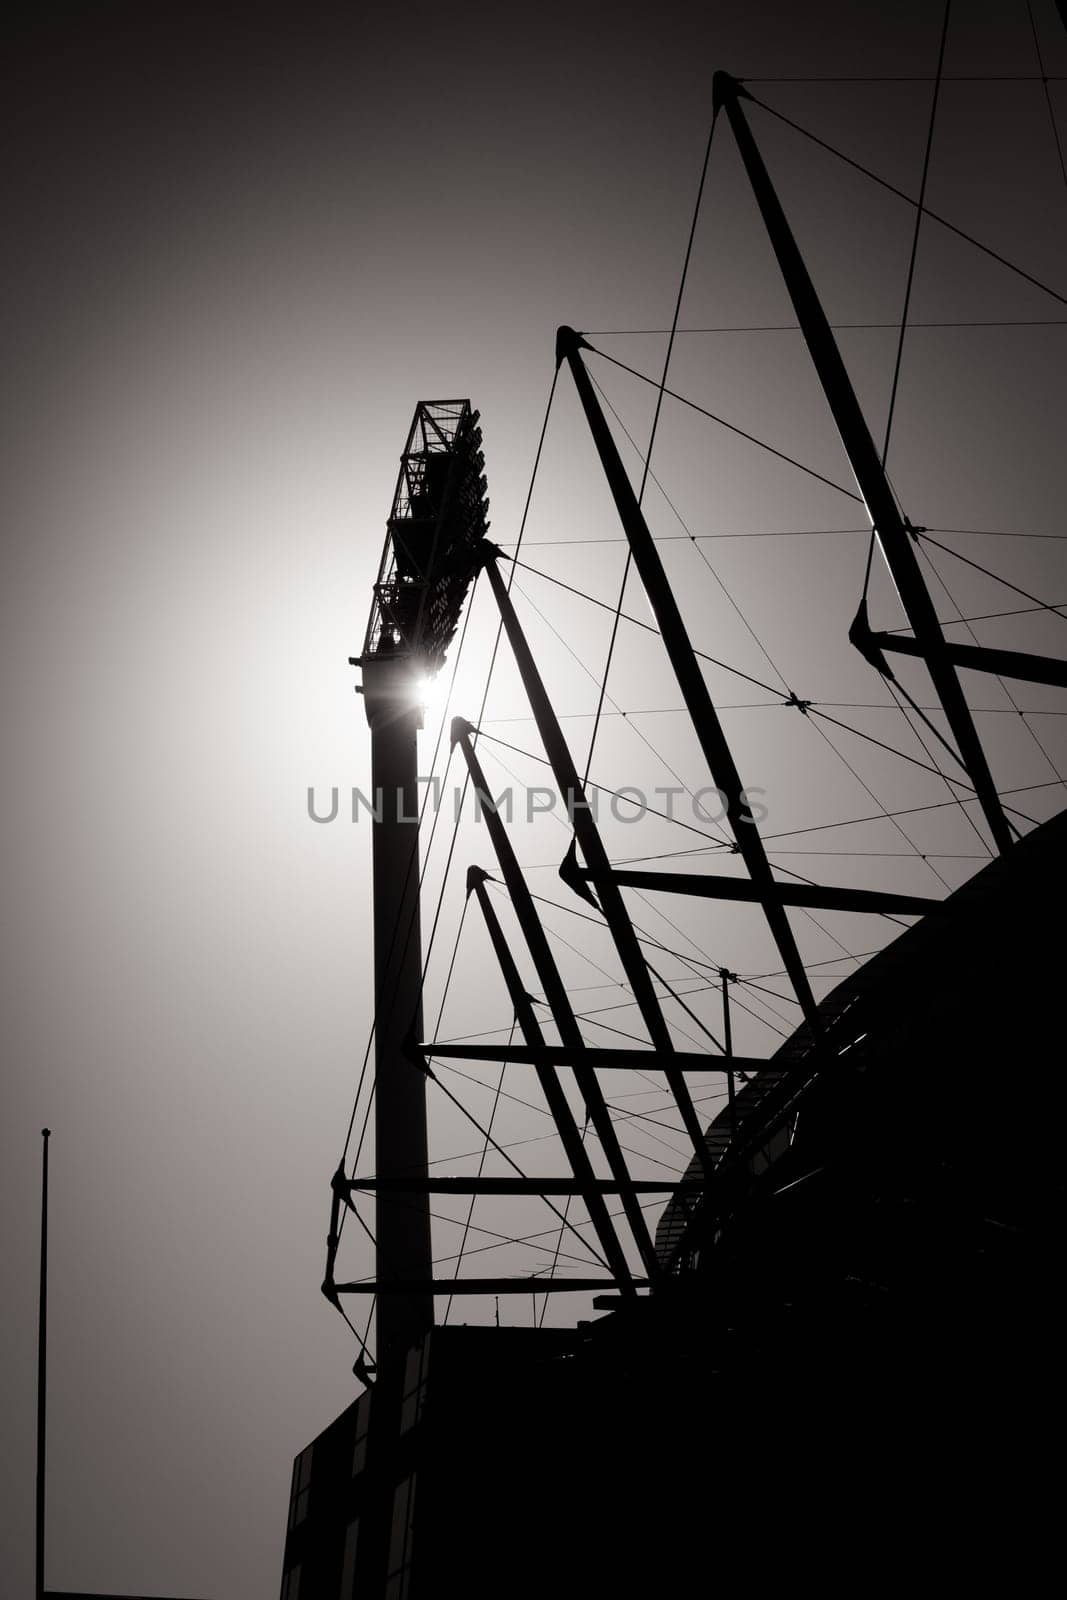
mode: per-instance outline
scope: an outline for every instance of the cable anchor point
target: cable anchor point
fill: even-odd
[[[431,1080],[438,1081],[429,1064],[428,1053],[424,1046],[418,1041],[413,1031],[409,1030],[402,1043],[402,1055],[409,1063]]]
[[[364,1349],[352,1366],[353,1375],[368,1388],[373,1386],[377,1371],[377,1366]]]
[[[560,879],[574,892],[600,913],[601,908],[597,900],[586,884],[577,859],[577,841],[573,836],[565,856],[558,869]]]
[[[557,371],[564,360],[583,349],[592,350],[593,348],[585,339],[583,335],[567,325],[562,325],[557,329],[555,353]]]
[[[870,625],[865,597],[863,598],[848,632],[849,641],[879,674],[889,680],[895,682],[895,676],[884,654],[876,641]]]
[[[489,872],[477,865],[468,866],[466,881],[466,894],[467,898],[479,887],[489,881],[497,881]]]
[[[743,86],[743,81],[722,70],[714,72],[712,84],[713,89],[712,102],[713,113],[717,114],[724,104],[739,98],[752,100],[752,97]]]
[[[472,571],[479,572],[493,561],[504,560],[509,561],[513,559],[501,547],[484,538],[476,547],[473,556]]]

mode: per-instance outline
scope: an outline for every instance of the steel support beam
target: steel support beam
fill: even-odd
[[[576,1196],[584,1192],[575,1180],[557,1177],[467,1177],[391,1179],[359,1176],[344,1180],[348,1192],[379,1192],[385,1190],[401,1193],[419,1193],[449,1195],[508,1196]],[[706,1188],[701,1178],[692,1182],[629,1180],[629,1186],[639,1194],[704,1193]],[[612,1180],[593,1178],[592,1184],[598,1194],[619,1195],[625,1186]]]
[[[798,320],[870,519],[912,628],[998,851],[1006,852],[1014,843],[980,740],[913,547],[912,536],[896,502],[828,322],[739,102],[750,97],[734,77],[719,71],[714,76],[714,105],[727,116]]]
[[[817,1006],[785,908],[773,894],[773,875],[735,763],[665,570],[579,352],[588,347],[574,330],[563,326],[557,333],[557,363],[567,360],[632,554],[713,781],[724,797],[726,818],[750,876],[759,891],[759,900],[808,1027],[817,1038],[820,1027]]]
[[[632,1293],[632,1279],[628,1263],[601,1193],[597,1190],[595,1175],[571,1107],[555,1069],[539,1053],[545,1045],[544,1035],[485,887],[488,875],[481,868],[471,867],[468,872],[467,893],[474,893],[482,913],[505,981],[520,1030],[527,1045],[537,1056],[535,1067],[539,1084],[559,1133],[562,1144],[601,1247],[607,1265],[623,1291]]]
[[[772,891],[781,904],[817,909],[890,914],[923,915],[940,907],[941,902],[931,898],[886,891],[864,890],[817,885],[788,885],[775,882]],[[694,874],[615,869],[615,880],[620,886],[685,895],[748,902],[762,902],[765,893],[749,880],[712,874]],[[577,868],[576,876],[584,880],[592,877],[587,869]]]
[[[589,1293],[612,1288],[611,1280],[602,1278],[548,1279],[529,1277],[520,1279],[514,1278],[430,1279],[413,1284],[384,1281],[356,1281],[337,1285],[338,1294],[363,1294],[388,1296],[415,1292],[430,1296],[529,1294],[541,1294],[558,1292]],[[649,1288],[646,1279],[634,1279],[635,1288]]]
[[[659,1005],[650,974],[620,892],[612,878],[610,863],[568,746],[497,565],[501,552],[487,541],[478,550],[526,690],[536,724],[586,862],[594,870],[594,882],[604,915],[650,1039],[664,1059],[661,1065],[700,1164],[710,1178],[713,1170],[701,1123],[682,1075],[672,1067],[673,1041]]]
[[[574,1052],[572,1064],[578,1087],[614,1178],[619,1183],[625,1213],[646,1271],[654,1278],[659,1270],[654,1244],[644,1215],[628,1182],[628,1167],[596,1074],[584,1063],[587,1048],[542,923],[472,743],[473,725],[458,717],[451,724],[451,744],[460,749],[481,804],[483,816],[511,901],[562,1044]]]
[[[1067,661],[1034,654],[946,641],[945,652],[950,662],[956,667],[996,674],[1021,680],[1067,687]],[[887,651],[921,658],[925,656],[924,648],[917,639],[883,632],[868,631],[853,640],[865,655],[869,649],[874,655]]]
[[[664,1060],[657,1051],[586,1047],[583,1055],[586,1066],[594,1070],[630,1070],[667,1072],[667,1063],[676,1072],[716,1072],[728,1070],[726,1057],[707,1055],[696,1052],[674,1052]],[[487,1043],[475,1045],[431,1042],[417,1044],[420,1057],[530,1064],[541,1061],[556,1067],[574,1066],[575,1052],[564,1047],[495,1046]],[[733,1069],[754,1074],[777,1065],[773,1060],[735,1056],[731,1058]]]

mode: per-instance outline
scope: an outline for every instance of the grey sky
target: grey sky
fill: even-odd
[[[369,1024],[369,830],[307,820],[306,786],[368,785],[367,735],[346,658],[360,647],[400,449],[417,399],[469,395],[482,414],[494,539],[514,542],[550,381],[554,327],[663,329],[669,322],[710,113],[710,75],[932,74],[941,6],[727,4],[436,6],[37,6],[11,51],[6,173],[4,711],[7,766],[3,1218],[5,1481],[1,1592],[30,1593],[39,1127],[53,1127],[49,1584],[257,1600],[277,1588],[291,1456],[354,1395],[352,1337],[319,1295],[329,1196]],[[906,511],[924,526],[1059,533],[1063,326],[912,332],[906,346],[889,466]],[[1060,291],[1067,199],[1040,83],[944,84],[928,202]],[[887,699],[845,639],[862,583],[866,539],[840,535],[716,540],[700,547],[796,692],[832,702]],[[893,322],[900,312],[914,214],[756,110],[752,121],[834,321]],[[861,508],[667,403],[653,466],[688,529],[722,534],[862,527]],[[671,385],[847,485],[848,471],[796,334],[688,335],[679,341]],[[788,323],[790,312],[726,129],[718,130],[682,323],[688,327]],[[547,542],[619,538],[571,390],[561,382],[527,531],[532,566],[614,603],[624,547]],[[871,813],[871,799],[796,713],[773,707],[723,712],[746,781],[767,791],[768,834]],[[662,756],[611,715],[602,724],[592,776],[608,786],[707,782],[655,640],[625,631],[608,689]],[[910,192],[918,190],[931,85],[764,85],[756,93]],[[515,597],[583,763],[597,689],[559,637],[598,675],[611,619],[531,573],[518,572]],[[926,223],[920,244],[912,319],[1048,319],[1066,308]],[[691,541],[661,546],[700,647],[775,686],[775,672]],[[1035,72],[1025,4],[958,6],[945,65],[949,75]],[[678,933],[633,901],[638,920],[750,974],[780,965],[754,912],[695,903],[665,907]],[[472,1034],[508,1021],[480,928],[467,928],[441,1034]],[[955,546],[1046,600],[1067,602],[1060,543],[982,538]],[[913,817],[908,832],[950,887],[969,877],[983,848],[957,806]],[[888,807],[940,803],[945,783],[842,733],[841,750]],[[780,857],[778,864],[815,878],[943,892],[922,859]],[[980,725],[1003,786],[1048,784],[1053,770],[1017,717],[990,713]],[[882,433],[895,345],[891,329],[840,336],[877,437]],[[478,592],[451,711],[475,717],[494,631],[490,596]],[[796,926],[808,961],[884,943],[884,922],[830,916]],[[567,837],[546,817],[515,835],[536,891],[566,902],[554,870]],[[500,657],[485,731],[536,752],[510,660]],[[651,819],[605,825],[613,856],[679,850],[702,841]],[[589,366],[638,442],[647,439],[651,391],[594,357]],[[968,617],[1028,603],[933,551]],[[1062,653],[1061,619],[1025,616],[984,625],[983,641]],[[794,1012],[753,992],[737,1047],[768,1054]],[[427,1025],[435,1015],[461,904],[448,889],[428,984]],[[662,363],[662,336],[606,335],[592,342],[648,374]],[[798,844],[901,853],[911,848],[890,823]],[[1067,39],[1049,0],[1033,0],[1048,73],[1067,74]],[[545,768],[483,741],[491,780],[545,782]],[[439,1156],[475,1149],[478,1137],[430,1097]],[[835,713],[923,758],[896,712]],[[603,934],[559,912],[552,925],[614,975]],[[709,668],[714,696],[727,706],[775,697]],[[1063,717],[1030,719],[1054,766],[1066,770]],[[500,1136],[540,1137],[545,1119],[509,1102]],[[454,860],[492,865],[484,832],[466,824]],[[646,501],[656,534],[684,532],[653,486]],[[444,817],[426,878],[430,924],[448,832]],[[1062,787],[1019,797],[1036,820],[1061,809]],[[875,572],[872,616],[897,626],[889,583]],[[599,981],[578,953],[561,952],[575,990]],[[1027,687],[1019,705],[1063,710],[1063,697]],[[1007,707],[995,683],[975,681],[972,704]],[[492,1270],[528,1270],[536,1257],[518,1250]],[[1062,138],[1067,128],[1064,83],[1051,83]],[[371,1270],[349,1237],[346,1276]],[[589,1009],[620,999],[619,988],[588,990]],[[692,1002],[714,1027],[718,995]],[[666,1157],[645,1130],[641,1159]],[[921,674],[901,676],[930,705]]]

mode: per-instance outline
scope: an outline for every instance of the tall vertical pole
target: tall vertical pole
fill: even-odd
[[[740,98],[750,98],[737,80],[722,71],[714,74],[714,104],[725,111],[818,376],[903,607],[914,632],[996,846],[1001,853],[1011,848],[1013,840],[980,740],[912,544],[912,535],[896,502],[826,316],[741,107]]]
[[[43,1151],[39,1297],[37,1390],[36,1484],[35,1505],[35,1600],[42,1600],[44,1593],[45,1527],[47,1358],[47,1264],[49,1149],[50,1130],[45,1127],[42,1131]]]
[[[428,1194],[404,1193],[405,1186],[428,1174],[426,1080],[405,1049],[406,1038],[423,1036],[417,735],[422,723],[422,681],[438,672],[456,628],[472,575],[471,555],[485,535],[487,506],[478,416],[466,399],[418,402],[403,452],[362,657],[349,659],[361,667],[372,749],[375,1006],[375,1167],[387,1185],[376,1204],[376,1282],[389,1287],[377,1303],[377,1352],[386,1391],[407,1350],[421,1341],[433,1326],[432,1247]],[[324,1293],[336,1298],[333,1270],[339,1231],[331,1220]]]
[[[419,814],[417,733],[423,719],[411,661],[405,656],[363,657],[363,693],[372,742],[373,862],[375,992],[375,1122],[376,1170],[381,1177],[400,1179],[426,1175],[428,1152],[425,1076],[412,1066],[403,1049],[406,1035],[422,1036],[422,955],[419,904]],[[376,1269],[379,1282],[415,1281],[425,1283],[433,1277],[428,1195],[380,1193],[376,1203]],[[382,1294],[377,1303],[377,1364],[394,1363],[433,1326],[433,1297],[424,1292]]]

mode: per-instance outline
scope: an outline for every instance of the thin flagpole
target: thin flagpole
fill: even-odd
[[[47,1294],[48,1168],[50,1129],[44,1128],[42,1132],[43,1147],[38,1342],[36,1476],[36,1569],[35,1588],[36,1600],[43,1600],[44,1592],[46,1398]]]

